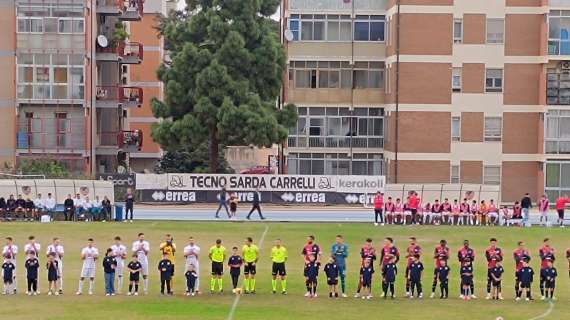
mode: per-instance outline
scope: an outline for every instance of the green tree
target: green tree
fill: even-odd
[[[209,154],[208,145],[203,144],[196,148],[189,146],[179,149],[170,151],[166,151],[155,169],[156,173],[205,173],[209,172]],[[233,171],[229,166],[225,159],[223,150],[220,150],[218,160],[218,167],[216,172],[221,173],[232,173]]]
[[[186,0],[187,8],[183,11],[175,12],[161,19],[158,28],[165,41],[166,48],[169,52],[170,60],[162,64],[157,71],[158,77],[165,85],[165,101],[153,100],[153,114],[164,120],[153,126],[152,136],[167,152],[193,145],[208,145],[209,172],[219,172],[220,145],[251,145],[268,147],[287,138],[289,128],[296,124],[297,117],[294,105],[288,105],[281,109],[277,108],[277,101],[282,85],[285,62],[284,51],[270,17],[277,10],[280,0]]]
[[[20,174],[27,175],[44,175],[48,178],[66,178],[70,177],[70,173],[67,167],[66,167],[61,163],[56,160],[50,159],[35,159],[31,160],[23,160],[18,166],[16,171]]]

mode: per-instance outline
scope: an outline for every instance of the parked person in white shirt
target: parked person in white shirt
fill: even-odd
[[[47,198],[43,201],[45,210],[50,216],[52,219],[53,221],[53,215],[55,211],[56,207],[56,200],[53,198],[51,193],[48,193]]]
[[[79,215],[85,217],[85,221],[93,220],[93,217],[91,209],[92,209],[93,205],[88,196],[86,196],[82,203],[80,212],[83,212]]]

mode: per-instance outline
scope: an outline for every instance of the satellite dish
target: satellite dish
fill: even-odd
[[[97,38],[97,42],[100,47],[105,48],[108,46],[108,39],[103,35],[99,35]]]
[[[294,37],[293,33],[290,29],[286,29],[284,33],[284,36],[286,40],[290,42],[293,41]]]

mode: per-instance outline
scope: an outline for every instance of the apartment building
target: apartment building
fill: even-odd
[[[282,5],[283,38],[289,63],[283,101],[297,104],[299,115],[298,127],[291,129],[285,154],[289,173],[310,174],[386,174],[389,183],[457,183],[500,184],[503,201],[515,201],[527,191],[535,198],[546,190],[551,199],[570,189],[570,1],[559,0],[283,0]]]
[[[0,89],[0,106],[5,116],[0,119],[4,138],[0,144],[0,162],[14,164],[26,159],[53,158],[63,163],[73,172],[79,174],[110,173],[130,170],[138,160],[137,153],[147,158],[154,151],[154,158],[158,151],[151,142],[148,121],[142,115],[150,109],[149,104],[151,96],[159,96],[160,90],[149,84],[150,75],[160,63],[157,37],[149,37],[156,14],[166,12],[166,0],[2,0],[0,4],[0,26],[3,30],[0,43],[0,62],[4,75]],[[150,41],[149,50],[145,48],[145,41]],[[149,62],[145,64],[145,56],[149,57]]]

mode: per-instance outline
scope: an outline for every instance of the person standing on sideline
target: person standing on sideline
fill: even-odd
[[[148,294],[148,288],[149,280],[148,282],[149,266],[148,255],[150,251],[150,246],[149,242],[145,240],[145,236],[144,233],[138,233],[138,240],[135,241],[132,246],[132,252],[137,254],[138,260],[141,264],[142,268],[141,272],[143,277],[143,285],[144,295]]]
[[[265,216],[264,218],[261,211],[260,204],[261,202],[259,189],[256,189],[254,192],[253,196],[252,207],[249,213],[246,218],[249,220],[250,220],[251,215],[255,209],[256,211],[257,209],[260,218],[261,220],[265,220]]]
[[[384,223],[384,216],[383,212],[384,206],[384,195],[382,192],[378,191],[375,196],[374,199],[374,205],[375,221],[373,225],[378,226],[379,222],[383,227]]]
[[[176,251],[176,246],[174,242],[173,243],[173,238],[171,234],[166,234],[165,237],[165,241],[160,244],[159,248],[162,254],[165,255],[170,260],[171,264],[171,272],[170,276],[171,276],[169,281],[170,283],[169,285],[170,291],[173,291],[173,278],[175,270],[175,265],[176,259],[175,255]]]
[[[550,204],[547,195],[542,195],[541,199],[539,201],[540,222],[542,224],[544,219],[544,225],[546,226],[548,223],[548,212]]]
[[[189,270],[190,266],[193,266],[193,269],[197,276],[194,289],[195,294],[200,292],[199,287],[199,276],[200,272],[199,261],[200,247],[195,243],[195,239],[190,236],[188,244],[184,249],[184,256],[186,260],[185,263],[185,270]]]
[[[228,216],[228,218],[231,218],[230,213],[228,207],[228,196],[227,192],[225,188],[222,188],[219,194],[218,193],[218,198],[219,206],[216,212],[215,217],[217,219],[219,219],[219,212],[223,206]]]
[[[73,219],[75,211],[74,201],[72,198],[71,194],[68,194],[67,197],[64,202],[64,217],[65,221],[73,221]]]
[[[411,224],[417,224],[416,218],[418,210],[419,203],[419,199],[417,193],[414,191],[410,191],[410,195],[408,199],[408,207],[411,212]]]
[[[55,237],[52,242],[47,248],[46,253],[47,258],[48,257],[53,254],[54,259],[57,263],[58,277],[57,279],[58,283],[58,293],[63,295],[63,266],[64,248],[61,244],[59,238]]]
[[[521,200],[521,205],[523,217],[522,220],[522,225],[525,226],[529,223],[530,215],[530,210],[532,207],[532,201],[528,193],[527,192]]]
[[[109,247],[106,251],[105,256],[102,263],[104,271],[105,289],[106,296],[115,296],[114,280],[115,282],[115,271],[117,267],[117,263],[116,259],[113,255],[113,249]]]
[[[558,221],[561,228],[564,228],[564,218],[565,208],[568,203],[570,203],[570,198],[565,194],[557,199],[556,204],[556,208],[558,215]]]
[[[132,224],[133,220],[133,216],[134,204],[135,201],[133,192],[131,188],[127,188],[127,194],[125,198],[125,219],[124,221],[125,223],[128,219]]]
[[[87,246],[82,249],[81,254],[81,259],[83,260],[83,264],[81,273],[80,277],[78,290],[76,294],[80,296],[83,292],[83,285],[85,278],[89,278],[89,289],[88,294],[91,295],[93,294],[94,283],[96,271],[95,261],[98,259],[99,253],[98,249],[95,247],[93,238],[89,238]]]
[[[346,288],[346,260],[348,256],[349,250],[348,245],[344,243],[343,235],[336,235],[336,243],[332,247],[331,251],[331,255],[335,257],[335,260],[338,268],[341,285],[341,296],[344,298],[348,297],[345,292]]]
[[[286,248],[282,245],[282,241],[276,238],[274,247],[271,249],[272,271],[272,291],[275,295],[277,288],[277,277],[280,276],[281,282],[282,294],[286,296],[287,292],[286,269],[285,264],[288,258],[288,252]]]
[[[127,257],[128,252],[126,246],[121,243],[121,239],[118,235],[114,239],[115,243],[111,247],[113,254],[112,254],[116,261],[115,273],[117,276],[117,284],[116,291],[120,294],[122,290],[124,279],[123,275],[125,266],[125,260]]]
[[[14,267],[13,280],[11,283],[12,285],[14,295],[15,294],[17,293],[17,279],[15,271],[15,269],[17,266],[17,262],[18,246],[14,244],[13,239],[12,237],[6,237],[6,244],[3,249],[2,254],[6,261],[12,263]]]

